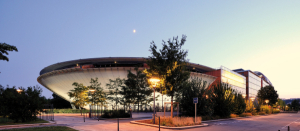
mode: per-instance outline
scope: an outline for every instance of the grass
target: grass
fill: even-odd
[[[14,123],[14,121],[10,119],[6,118],[4,118],[0,116],[0,126],[5,125],[11,125],[24,124],[28,124],[43,123],[48,123],[50,122],[40,119],[38,119],[35,121],[26,122],[22,123],[23,122]]]
[[[13,129],[1,130],[4,131],[78,131],[76,130],[68,127],[62,126],[49,126],[47,127],[41,127],[27,128],[23,128]]]
[[[187,126],[197,125],[201,124],[202,117],[201,119],[201,117],[197,117],[196,123],[194,123],[194,117],[172,117],[174,118],[168,117],[161,117],[160,120],[161,127],[162,126],[176,127]],[[138,122],[150,124],[153,124],[152,119],[148,119],[150,120],[142,120],[138,121]],[[155,122],[156,125],[160,124],[159,123],[159,119],[160,118],[156,117]]]

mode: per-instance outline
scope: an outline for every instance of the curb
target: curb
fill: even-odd
[[[272,114],[260,115],[252,116],[240,117],[232,118],[222,119],[212,120],[202,121],[202,123],[216,122],[220,121],[231,120],[241,119],[246,118],[259,117],[265,116],[276,115],[280,113],[275,113],[277,114]]]
[[[22,124],[12,125],[8,125],[0,126],[0,130],[5,129],[17,128],[26,127],[31,127],[35,126],[48,125],[56,124],[55,120],[54,122],[50,121],[48,122],[50,123],[43,123],[29,124]]]
[[[160,128],[169,129],[179,129],[177,130],[187,129],[201,127],[205,127],[210,125],[206,124],[203,124],[203,123],[200,125],[189,126],[179,127],[172,127],[164,126],[160,126]],[[159,128],[159,125],[149,124],[138,122],[134,121],[130,121],[131,124],[136,124],[150,126]]]

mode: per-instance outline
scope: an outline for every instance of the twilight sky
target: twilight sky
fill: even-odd
[[[9,56],[10,62],[0,61],[0,84],[14,86],[28,86],[41,85],[36,81],[40,71],[47,66],[60,62],[77,59],[100,57],[148,57],[150,54],[149,50],[151,40],[161,47],[161,40],[167,40],[175,36],[187,35],[187,41],[183,48],[188,50],[188,59],[192,62],[215,68],[219,68],[222,65],[230,69],[242,68],[262,72],[270,79],[278,93],[280,98],[300,98],[299,76],[300,72],[300,1],[296,0],[284,1],[271,0],[235,1],[231,0],[225,1],[217,1],[213,0],[207,1],[192,0],[188,1],[166,0],[162,1],[138,0],[101,1],[97,0],[82,1],[74,0],[35,0],[0,0],[0,41],[16,46],[20,52],[10,52]],[[53,94],[43,86],[43,94],[48,98]]]

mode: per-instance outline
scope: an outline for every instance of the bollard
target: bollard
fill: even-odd
[[[288,125],[288,131],[290,131],[290,127]]]
[[[119,118],[117,118],[118,124],[118,131],[119,131]]]
[[[160,115],[159,117],[159,131],[160,131]]]
[[[83,116],[84,119],[84,123],[85,121],[85,114],[84,117]]]

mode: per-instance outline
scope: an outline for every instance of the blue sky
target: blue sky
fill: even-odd
[[[0,41],[17,46],[19,52],[10,52],[9,56],[10,62],[0,61],[0,84],[14,86],[28,86],[39,85],[36,79],[43,68],[52,64],[64,61],[84,58],[105,57],[148,57],[150,54],[149,50],[150,42],[153,41],[160,46],[162,40],[167,40],[175,36],[187,35],[187,41],[183,48],[189,50],[188,59],[192,62],[215,68],[219,68],[222,65],[231,69],[242,68],[264,73],[271,81],[278,92],[280,98],[299,98],[300,90],[298,83],[300,48],[300,1],[293,0],[289,1],[280,1],[272,0],[260,1],[256,0],[252,1],[179,1],[175,0],[163,1],[120,1],[90,1],[66,0],[62,1],[56,0],[51,1],[29,0],[25,1],[17,0],[0,0]],[[43,95],[50,97],[52,93],[44,88]],[[136,33],[132,33],[135,28]]]

